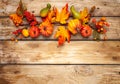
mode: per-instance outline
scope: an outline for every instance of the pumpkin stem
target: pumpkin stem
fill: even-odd
[[[86,32],[87,33],[88,33],[87,29]]]
[[[46,27],[42,28],[46,31]]]

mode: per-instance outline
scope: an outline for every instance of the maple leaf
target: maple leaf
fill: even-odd
[[[95,6],[91,7],[91,9],[88,13],[88,8],[86,7],[82,10],[84,11],[80,11],[80,19],[82,22],[82,24],[85,24],[89,22],[92,14],[95,10],[97,8]]]
[[[83,11],[80,11],[80,19],[84,25],[86,23],[90,20],[88,19],[90,19],[88,9],[85,7]]]
[[[55,35],[55,36],[53,37],[58,38],[58,46],[59,46],[63,45],[66,40],[67,40],[69,44],[70,41],[70,38],[71,36],[69,31],[63,26],[59,26],[58,30]]]
[[[66,20],[68,19],[70,14],[68,10],[68,4],[66,4],[65,7],[62,8],[61,12],[59,12],[59,11],[55,6],[56,16],[56,22],[60,22],[62,24],[66,24]]]
[[[55,21],[55,12],[54,8],[51,10],[50,10],[47,16],[48,17],[42,18],[43,21],[47,21],[47,20],[51,22],[52,23],[56,22]]]

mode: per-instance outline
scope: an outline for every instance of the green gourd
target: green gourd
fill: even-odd
[[[40,16],[42,17],[46,17],[48,14],[50,10],[51,6],[52,5],[48,3],[47,6],[40,11]]]
[[[70,7],[70,9],[72,14],[75,19],[80,19],[80,13],[77,11],[76,10],[73,5]]]

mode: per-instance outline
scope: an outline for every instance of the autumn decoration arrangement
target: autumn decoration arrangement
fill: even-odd
[[[54,35],[54,38],[57,39],[58,39],[58,46],[59,46],[63,45],[65,41],[68,41],[69,44],[71,37],[71,35],[75,35],[78,34],[82,36],[83,38],[87,38],[91,36],[92,34],[94,40],[98,40],[100,39],[100,35],[103,34],[105,36],[104,39],[106,39],[106,36],[107,29],[109,26],[110,25],[106,22],[106,18],[105,17],[101,17],[100,20],[96,20],[95,18],[91,19],[91,17],[93,13],[96,8],[94,5],[90,10],[90,12],[86,7],[81,11],[80,12],[75,9],[74,5],[71,6],[69,12],[68,5],[67,3],[61,10],[58,10],[55,6],[53,7],[48,3],[45,8],[41,9],[40,12],[40,17],[37,17],[42,19],[42,22],[38,22],[36,18],[33,13],[29,12],[26,7],[22,2],[22,0],[20,0],[19,5],[16,11],[16,13],[10,15],[10,19],[12,20],[16,27],[22,26],[25,21],[28,23],[29,23],[29,27],[21,28],[22,29],[18,28],[17,30],[13,31],[14,37],[15,35],[14,39],[18,38],[22,39],[23,38],[27,38],[31,37],[32,39],[34,38],[38,38],[41,34],[44,37],[50,37],[52,35],[55,28],[54,29],[54,24],[58,23],[61,25],[59,26],[58,26],[57,30]]]

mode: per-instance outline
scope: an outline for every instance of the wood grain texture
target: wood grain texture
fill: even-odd
[[[3,46],[1,41],[0,44],[0,59],[3,55]],[[0,60],[1,62],[1,58]]]
[[[89,8],[95,5],[97,8],[94,13],[93,16],[98,18],[99,20],[99,16],[107,16],[107,19],[111,26],[110,27],[109,31],[107,33],[108,39],[118,39],[118,41],[102,41],[98,42],[92,41],[79,41],[80,40],[84,40],[80,35],[72,36],[72,40],[77,40],[77,41],[73,41],[69,44],[67,43],[63,46],[58,48],[57,45],[57,41],[50,41],[54,37],[52,36],[49,38],[44,38],[40,36],[39,40],[45,39],[46,40],[48,39],[49,41],[20,41],[16,43],[9,41],[1,41],[3,40],[10,39],[12,36],[11,32],[17,29],[9,18],[8,19],[9,14],[14,13],[18,5],[19,0],[0,0],[0,54],[0,64],[8,64],[12,63],[21,64],[109,64],[107,65],[0,65],[0,84],[54,84],[107,84],[120,84],[120,65],[108,65],[111,64],[120,64],[120,10],[120,0],[23,0],[28,9],[28,11],[33,12],[37,16],[37,20],[40,21],[42,20],[38,17],[39,15],[39,11],[44,7],[45,7],[48,2],[53,6],[55,5],[56,7],[60,9],[67,3],[69,4],[69,9],[71,5],[75,5],[76,10],[81,10],[85,7]],[[24,27],[25,26],[21,26],[20,28]],[[55,28],[55,32],[56,30],[58,28]],[[88,38],[91,39],[92,37]]]
[[[120,84],[120,66],[115,65],[117,66],[109,65],[110,66],[102,65],[97,66],[95,65],[71,65],[67,66],[63,65],[59,66],[53,65],[48,66],[48,65],[41,66],[37,65],[36,66],[28,65],[8,65],[6,66],[1,66],[0,69],[0,84],[33,84],[66,84]]]
[[[94,5],[99,7],[97,9],[95,12],[94,16],[98,18],[97,19],[101,18],[96,16],[109,16],[107,19],[111,26],[107,34],[108,39],[117,39],[117,41],[115,42],[111,41],[105,42],[96,42],[90,41],[92,42],[85,41],[87,42],[83,41],[80,42],[80,40],[92,40],[92,35],[91,37],[87,39],[83,39],[79,34],[75,36],[72,36],[71,40],[78,40],[76,41],[72,41],[69,45],[67,44],[64,46],[60,48],[57,48],[57,42],[50,40],[53,40],[54,31],[53,35],[49,38],[44,38],[41,36],[37,39],[40,40],[45,40],[45,42],[43,41],[37,41],[31,42],[33,41],[29,41],[23,42],[25,41],[21,41],[18,43],[14,44],[14,42],[7,41],[9,42],[1,41],[0,47],[1,46],[2,46],[0,49],[1,49],[0,54],[0,62],[3,63],[54,63],[67,64],[75,63],[79,64],[80,63],[89,63],[102,64],[106,63],[110,64],[114,63],[115,64],[119,64],[120,62],[120,47],[119,49],[120,41],[119,43],[120,37],[120,17],[118,17],[120,14],[120,12],[118,10],[120,7],[120,0],[110,0],[112,1],[106,0],[100,0],[102,1],[96,0],[89,0],[91,1],[83,0],[78,0],[74,1],[70,0],[58,0],[57,2],[54,0],[49,0],[51,1],[45,0],[26,0],[24,1],[27,6],[29,11],[34,12],[37,17],[39,13],[38,14],[39,10],[49,2],[53,5],[56,5],[59,9],[63,7],[67,2],[71,5],[75,5],[77,9],[81,9],[84,7],[89,7]],[[1,7],[0,16],[1,16],[0,21],[0,40],[4,40],[11,39],[12,35],[12,31],[16,30],[17,29],[9,18],[7,17],[10,13],[15,12],[16,6],[17,6],[19,1],[13,0],[7,1],[9,0],[1,0],[0,2],[1,4],[0,9]],[[38,16],[36,20],[41,21],[41,20]],[[57,28],[55,28],[55,30],[56,32]],[[42,3],[37,3],[40,2]],[[6,17],[1,17],[4,16]],[[109,17],[112,16],[114,17]],[[20,26],[23,27],[25,26]],[[114,13],[113,11],[114,9]]]
[[[53,6],[55,6],[59,8],[60,9],[67,3],[70,5],[68,6],[74,5],[76,5],[74,6],[78,9],[77,10],[83,9],[85,7],[89,7],[89,8],[95,5],[95,7],[96,5],[98,9],[95,12],[94,16],[120,16],[120,10],[119,12],[120,6],[120,0],[88,0],[90,1],[86,0],[56,0],[58,1],[54,0],[23,0],[23,1],[27,7],[30,12],[33,12],[34,10],[35,15],[39,16],[37,15],[39,15],[39,11],[44,7],[45,7],[47,3],[49,3]],[[0,0],[0,16],[7,16],[12,13],[14,13],[18,5],[19,1],[20,0]]]
[[[1,31],[0,35],[0,39],[4,39],[2,40],[7,39],[11,39],[14,35],[11,33],[14,31],[18,29],[18,28],[17,29],[9,18],[0,18],[0,33]],[[108,29],[107,36],[108,40],[112,39],[116,40],[120,40],[120,32],[119,34],[120,30],[120,17],[107,17],[107,21],[109,22],[110,26]],[[54,39],[54,35],[57,30],[58,26],[60,26],[60,24],[55,24],[54,27],[54,31],[52,35],[48,38],[43,37],[41,36],[38,38],[36,39],[43,40],[50,39]],[[93,37],[92,36],[88,38],[84,38],[79,34],[76,35],[71,37],[71,40],[77,40],[75,39],[82,40],[93,40]],[[40,22],[41,22],[41,18],[39,17],[36,19]],[[20,26],[19,28],[23,28],[26,26],[24,25],[25,26]],[[101,17],[97,17],[97,20],[101,19],[99,18]],[[103,35],[101,35],[101,39],[103,39]],[[24,38],[27,39],[32,39],[30,38]],[[29,27],[27,24],[26,27]],[[25,22],[24,22],[25,24],[27,23]]]
[[[35,64],[120,64],[120,41],[102,41],[98,42],[90,41],[73,41],[70,43],[66,43],[65,46],[59,47],[57,47],[57,42],[55,41],[20,41],[17,43],[16,43],[9,41],[2,41],[3,49],[3,54],[0,59],[1,59],[1,61],[0,63],[12,63]]]

